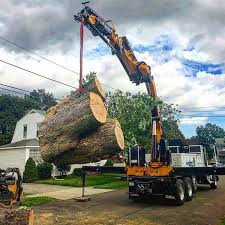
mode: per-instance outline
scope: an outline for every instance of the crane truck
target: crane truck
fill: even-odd
[[[142,146],[129,147],[128,162],[126,168],[99,167],[83,167],[83,171],[115,172],[122,172],[126,171],[128,179],[129,189],[129,199],[135,199],[155,195],[169,196],[173,198],[178,205],[182,205],[186,201],[192,200],[193,193],[197,190],[197,183],[204,183],[209,184],[211,188],[216,188],[218,183],[218,174],[225,174],[225,169],[213,166],[209,166],[206,162],[204,153],[201,146],[195,148],[196,152],[191,151],[192,147],[188,147],[188,152],[184,153],[171,153],[170,149],[167,144],[166,134],[164,130],[159,106],[154,106],[151,110],[152,119],[151,138],[151,148],[149,155]],[[111,20],[106,20],[99,16],[85,1],[84,7],[78,14],[74,15],[75,21],[82,24],[89,29],[93,36],[100,37],[112,51],[112,54],[117,56],[128,76],[131,82],[137,85],[144,83],[148,93],[153,100],[157,100],[157,95],[156,88],[153,76],[151,72],[151,67],[143,61],[138,61],[126,36],[119,36]],[[192,154],[192,158],[199,158],[199,152],[204,162],[195,166],[190,166],[174,165],[172,161],[179,158],[179,154],[186,154],[181,156],[184,158]],[[85,172],[83,174],[83,185],[85,185]],[[147,155],[149,156],[149,160],[145,159]],[[177,156],[173,155],[178,154]]]

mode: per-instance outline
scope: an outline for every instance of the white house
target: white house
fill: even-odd
[[[13,137],[11,143],[6,145],[0,146],[0,168],[6,169],[8,167],[18,167],[23,174],[26,161],[31,156],[37,163],[42,161],[40,154],[40,150],[38,138],[39,126],[43,120],[45,116],[45,111],[37,110],[31,110],[23,117],[17,122]]]
[[[39,127],[40,123],[44,120],[45,116],[45,111],[32,109],[23,117],[17,122],[13,137],[11,143],[6,145],[0,146],[0,168],[5,169],[9,167],[18,167],[22,173],[23,173],[27,159],[30,157],[33,158],[36,163],[43,161],[40,154],[40,148],[38,139],[39,131]],[[97,164],[98,165],[104,165],[107,160],[103,160],[97,163],[84,164],[93,166]],[[71,170],[70,172],[71,174],[74,168],[80,168],[83,164],[75,164],[71,166]],[[55,166],[53,169],[53,176],[59,175],[58,171]]]

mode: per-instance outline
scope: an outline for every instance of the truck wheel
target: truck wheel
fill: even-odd
[[[178,179],[177,178],[175,185],[175,200],[177,204],[178,205],[180,206],[184,204],[185,198],[185,185],[183,181],[184,180]]]
[[[192,178],[192,187],[193,193],[196,193],[198,188],[197,183],[197,179],[194,175]]]
[[[213,181],[214,182],[210,183],[210,188],[213,189],[217,189],[218,183],[218,177],[213,175]]]
[[[184,179],[185,191],[185,200],[187,201],[191,201],[193,196],[193,192],[192,183],[191,179],[189,177],[185,177]]]

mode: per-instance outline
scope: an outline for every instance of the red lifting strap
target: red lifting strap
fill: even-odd
[[[83,90],[83,46],[84,30],[84,19],[82,18],[80,26],[80,73],[79,88],[79,89],[80,94]]]

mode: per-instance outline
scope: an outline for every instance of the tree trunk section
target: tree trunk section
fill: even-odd
[[[91,92],[82,95],[78,98],[70,97],[65,98],[61,103],[56,106],[51,108],[47,113],[45,120],[41,123],[40,128],[40,139],[41,155],[44,160],[50,162],[52,158],[57,156],[70,149],[74,148],[77,144],[77,140],[81,137],[95,130],[106,122],[107,111],[101,97],[95,93]]]
[[[34,219],[33,210],[31,209],[21,209],[9,206],[5,206],[1,204],[0,207],[0,225],[33,225],[34,223]]]
[[[100,127],[99,127],[97,131],[87,136],[80,140],[79,144],[72,150],[66,152],[53,160],[53,163],[56,165],[67,164],[84,163],[100,161],[101,160],[111,158],[124,149],[124,138],[123,133],[120,127],[119,121],[115,119],[108,119],[106,123]]]
[[[84,94],[85,93],[92,92],[97,94],[101,97],[104,102],[105,102],[105,93],[102,87],[102,86],[98,80],[99,79],[95,79],[91,81],[87,86],[83,87],[83,92],[81,93],[79,93],[79,90],[75,91],[72,95],[73,97],[77,98]]]

